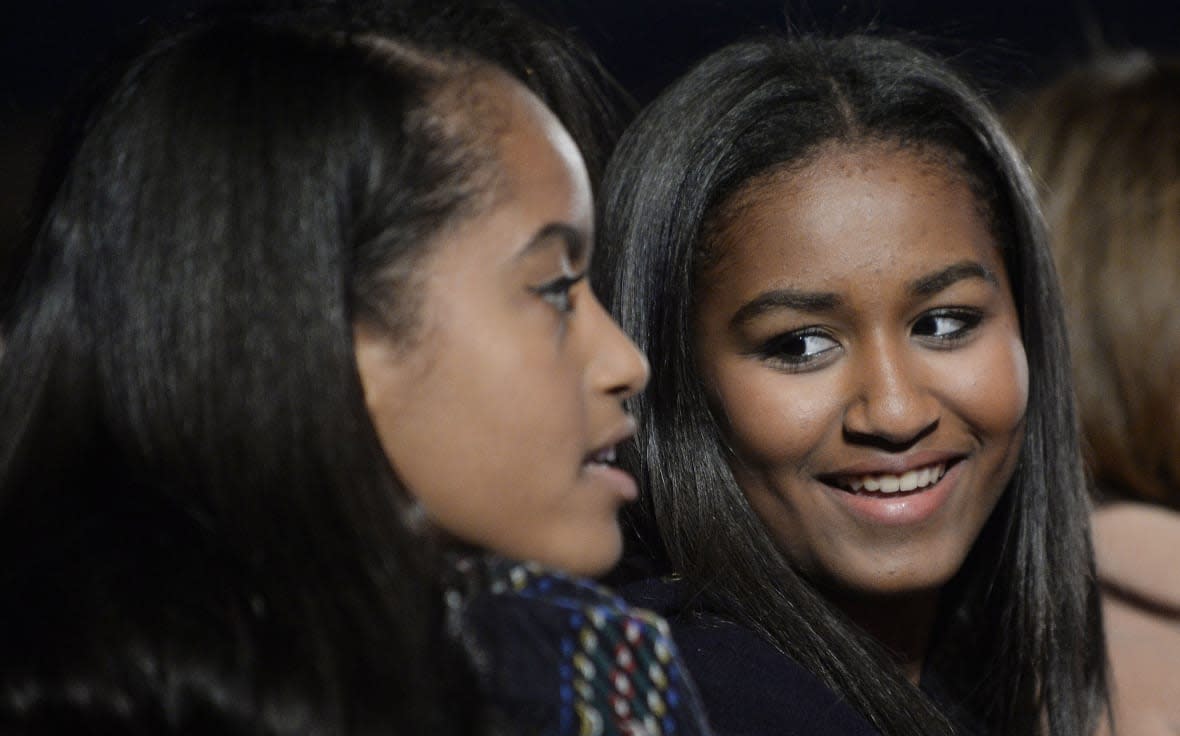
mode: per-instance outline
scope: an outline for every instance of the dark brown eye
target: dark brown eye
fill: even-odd
[[[914,335],[939,340],[952,342],[963,338],[979,325],[983,316],[977,312],[968,310],[939,310],[924,314],[915,322],[912,330]]]
[[[758,353],[767,359],[795,366],[803,366],[840,347],[839,343],[828,334],[817,328],[786,333],[770,339],[759,348]]]
[[[573,313],[574,306],[571,297],[571,289],[585,277],[585,273],[574,276],[563,276],[531,289],[531,290],[551,305],[559,312],[563,314]]]

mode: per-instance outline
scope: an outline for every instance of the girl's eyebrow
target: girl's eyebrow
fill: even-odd
[[[788,288],[779,288],[763,292],[738,309],[730,321],[732,327],[739,327],[768,312],[783,309],[812,313],[832,312],[845,302],[838,294],[829,292],[810,292]],[[908,284],[907,291],[915,298],[926,298],[934,295],[965,279],[978,278],[998,287],[999,281],[995,274],[985,266],[975,261],[960,261],[936,272],[917,278]]]
[[[566,248],[567,256],[571,266],[576,270],[582,270],[589,254],[589,244],[583,234],[575,227],[566,223],[558,222],[552,222],[542,227],[521,249],[516,256],[517,260],[523,259],[540,250],[558,245],[562,245]]]
[[[964,260],[954,264],[934,273],[920,277],[911,282],[908,286],[908,291],[912,296],[922,298],[932,296],[948,288],[959,281],[971,278],[981,279],[998,288],[999,280],[993,272],[982,264],[975,261]]]
[[[765,291],[739,308],[730,321],[731,327],[739,327],[768,312],[783,309],[815,313],[830,312],[843,304],[843,300],[838,294],[827,292],[809,292],[787,288],[782,288]]]

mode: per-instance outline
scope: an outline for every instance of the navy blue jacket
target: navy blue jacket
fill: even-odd
[[[696,685],[711,726],[717,736],[879,736],[879,732],[860,714],[810,672],[751,631],[714,614],[694,610],[685,602],[681,586],[670,578],[650,577],[618,586],[618,591],[630,604],[657,612],[668,621],[683,661]]]

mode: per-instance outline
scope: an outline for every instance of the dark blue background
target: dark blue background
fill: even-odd
[[[597,51],[605,64],[642,103],[696,59],[727,42],[761,31],[795,28],[835,33],[870,28],[891,33],[915,34],[920,43],[947,56],[969,72],[995,101],[1002,103],[1012,91],[1027,86],[1100,49],[1144,48],[1158,52],[1180,52],[1180,2],[1155,0],[1029,0],[975,0],[643,0],[521,0],[558,24],[573,29]],[[18,225],[53,106],[65,95],[83,71],[101,60],[113,43],[150,17],[176,17],[191,9],[226,0],[8,0],[0,21],[0,263],[8,235]]]
[[[894,34],[910,34],[926,47],[950,56],[975,75],[988,92],[1001,101],[1009,90],[1033,83],[1101,49],[1143,48],[1158,52],[1180,51],[1180,3],[1155,0],[1092,1],[1076,0],[818,0],[787,2],[776,0],[533,0],[529,4],[569,22],[596,48],[608,67],[640,100],[646,100],[694,60],[729,41],[762,30],[785,29],[789,23],[799,29],[838,33],[872,28]]]
[[[794,26],[836,32],[872,27],[892,32],[905,31],[940,40],[934,47],[963,59],[968,67],[982,73],[995,92],[1039,78],[1062,63],[1085,56],[1099,39],[1115,48],[1142,47],[1158,51],[1180,50],[1180,3],[1157,0],[1028,0],[974,0],[815,0],[788,2],[777,0],[524,0],[525,4],[575,30],[597,50],[608,67],[641,99],[646,99],[694,59],[728,41],[764,29],[783,29],[789,16]],[[5,111],[35,107],[57,100],[78,72],[100,59],[114,38],[151,16],[179,16],[185,9],[210,4],[210,0],[46,0],[13,4],[0,17],[3,56],[0,60],[0,103]]]

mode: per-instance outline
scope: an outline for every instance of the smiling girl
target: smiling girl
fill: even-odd
[[[644,512],[637,520],[637,556],[652,576],[629,572],[628,595],[668,614],[719,733],[858,733],[868,726],[824,722],[845,701],[883,733],[1091,734],[1105,706],[1104,663],[1061,310],[1039,216],[1025,169],[985,104],[944,66],[906,45],[868,38],[764,40],[736,45],[712,55],[663,94],[629,130],[608,169],[602,206],[608,303],[653,362],[653,386],[633,403],[640,421],[639,442],[625,462],[640,478]],[[815,695],[815,677],[838,696]]]

